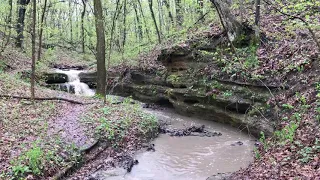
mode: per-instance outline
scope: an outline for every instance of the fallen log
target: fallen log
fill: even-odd
[[[58,97],[54,97],[40,98],[36,98],[38,97],[34,98],[34,100],[43,101],[63,101],[75,104],[87,105],[88,104],[93,104],[93,102],[86,103],[70,99]],[[21,99],[30,100],[33,98],[29,97],[16,96],[8,95],[0,95],[0,98],[6,98]]]

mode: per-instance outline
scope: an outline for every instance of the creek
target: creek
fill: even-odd
[[[117,169],[113,169],[106,171],[99,171],[94,175],[95,179],[126,180],[205,180],[210,176],[219,173],[235,172],[241,168],[246,168],[253,159],[253,153],[254,139],[236,129],[226,125],[204,120],[194,117],[189,117],[178,114],[172,109],[165,110],[145,110],[155,115],[159,120],[167,122],[171,128],[182,128],[197,125],[205,125],[206,130],[210,132],[221,132],[221,136],[208,137],[194,136],[187,136],[179,137],[162,134],[152,142],[156,151],[138,152],[135,157],[139,162],[130,173]]]
[[[253,159],[253,150],[255,139],[237,129],[225,124],[222,124],[211,121],[203,120],[197,117],[190,117],[178,114],[174,110],[170,109],[159,110],[145,109],[148,113],[154,114],[161,122],[166,122],[171,129],[181,129],[192,126],[205,126],[206,131],[211,132],[219,132],[223,135],[210,137],[204,136],[183,136],[179,137],[166,134],[162,134],[150,143],[154,144],[155,151],[145,151],[137,152],[134,158],[140,162],[133,167],[130,173],[120,168],[106,170],[99,170],[93,174],[94,179],[123,180],[204,180],[210,176],[219,173],[235,172],[241,168],[246,168]],[[75,94],[90,96],[94,95],[94,90],[89,89],[88,85],[81,83],[78,76],[81,71],[67,71],[57,70],[57,72],[67,74],[69,82],[65,84],[73,88]]]

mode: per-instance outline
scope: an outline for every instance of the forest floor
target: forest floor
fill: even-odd
[[[157,125],[155,118],[141,111],[139,104],[133,104],[130,99],[126,99],[122,104],[111,104],[114,100],[109,98],[106,104],[96,98],[79,97],[65,92],[51,90],[37,85],[35,89],[37,98],[62,98],[73,101],[69,102],[62,100],[35,100],[34,104],[28,99],[18,98],[21,97],[30,97],[30,85],[28,81],[28,72],[30,68],[30,59],[18,51],[10,50],[1,57],[0,82],[0,179],[41,179],[58,178],[67,174],[72,168],[77,167],[80,163],[95,159],[92,157],[103,156],[114,157],[113,163],[123,161],[121,157],[130,157],[134,150],[141,148],[141,144],[156,135]],[[42,71],[59,66],[59,68],[82,67],[88,68],[89,62],[78,62],[62,60],[61,65],[57,60],[56,64],[42,64]],[[87,172],[87,174],[79,174],[74,176],[83,177],[94,171],[93,167],[83,167],[86,169],[78,172]],[[63,53],[64,58],[69,56]],[[39,75],[37,79],[41,83]],[[128,163],[131,158],[127,158]]]
[[[156,127],[154,117],[145,114],[139,110],[138,104],[131,104],[130,98],[122,104],[113,104],[111,99],[105,106],[99,99],[79,97],[62,92],[53,91],[42,87],[36,86],[36,97],[62,97],[81,102],[86,105],[75,104],[62,101],[36,101],[35,106],[28,100],[0,97],[0,178],[6,179],[10,177],[28,177],[28,179],[46,179],[55,175],[71,165],[78,164],[83,161],[92,162],[81,167],[80,171],[74,174],[74,178],[82,179],[89,173],[101,168],[108,168],[98,159],[105,159],[112,157],[119,159],[125,157],[144,143],[147,139],[153,135],[153,131]],[[240,58],[234,60],[228,52],[220,52],[223,60],[218,67],[212,64],[205,68],[200,73],[208,77],[216,75],[241,82],[257,82],[257,79],[267,84],[286,87],[275,93],[268,103],[271,109],[276,112],[277,116],[274,122],[276,130],[272,137],[261,136],[260,140],[261,144],[255,151],[255,160],[250,166],[232,174],[230,179],[320,179],[320,78],[319,53],[314,42],[306,29],[297,29],[289,32],[286,23],[287,17],[273,14],[263,14],[261,21],[261,30],[266,36],[267,41],[255,50],[253,58],[247,56],[250,49],[239,49]],[[22,53],[14,51],[6,53],[2,58],[5,64],[0,64],[0,95],[29,96],[30,87],[23,70],[30,66],[31,59],[25,59]],[[145,56],[141,56],[140,67],[144,69],[160,70],[164,69],[155,61],[162,47],[159,47]],[[43,70],[56,66],[60,67],[82,66],[90,69],[90,61],[71,61],[58,57],[61,63],[51,64],[38,64],[44,68],[37,68]],[[83,149],[94,144],[98,138],[101,144],[90,153],[83,156]],[[218,34],[220,29],[213,26],[210,32],[199,33],[194,36]],[[183,41],[180,46],[188,46]],[[120,151],[127,147],[128,151]],[[72,136],[76,133],[81,136]],[[316,36],[320,36],[318,31]]]

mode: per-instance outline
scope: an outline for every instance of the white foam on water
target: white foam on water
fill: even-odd
[[[87,84],[80,82],[80,79],[79,74],[86,71],[74,70],[64,70],[56,69],[58,70],[54,70],[58,73],[66,74],[68,77],[68,81],[66,84],[68,85],[68,92],[70,92],[70,88],[69,86],[73,86],[76,95],[93,96],[95,95],[95,91],[89,88],[89,87]]]

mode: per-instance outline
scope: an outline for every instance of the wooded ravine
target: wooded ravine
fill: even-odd
[[[179,179],[187,180],[258,179],[320,179],[320,0],[314,0],[102,0],[1,0],[0,5],[0,179],[28,179],[142,179],[164,180]]]

